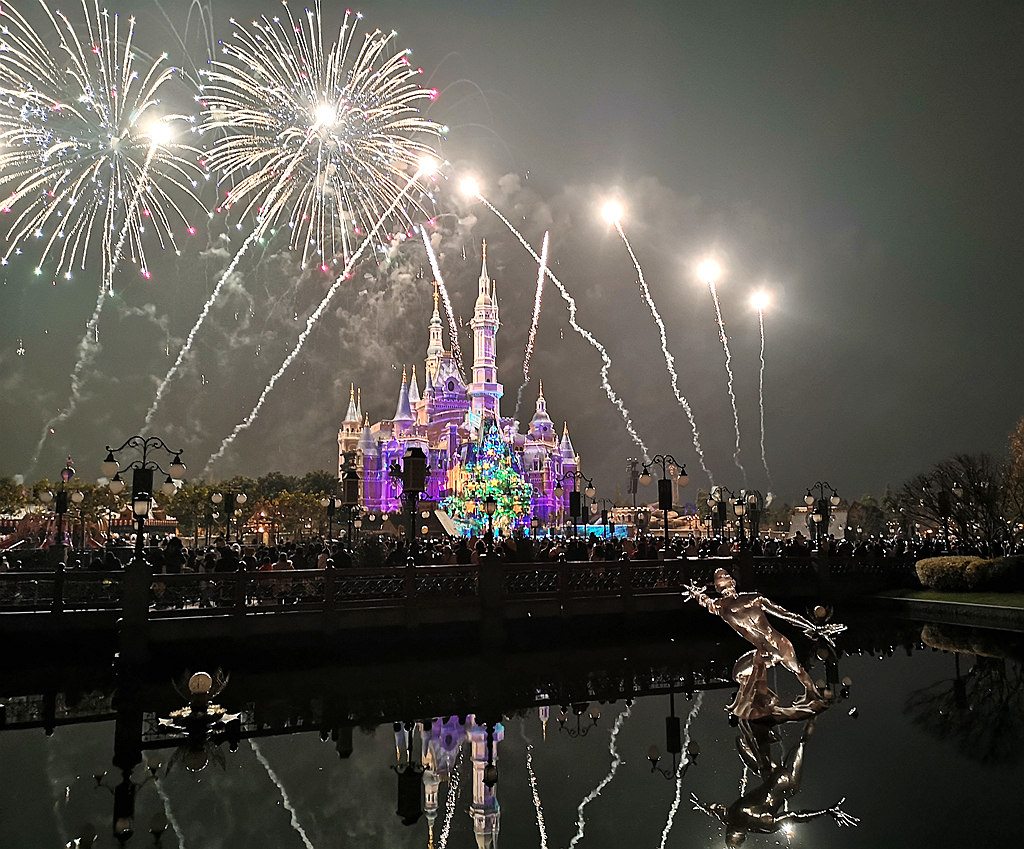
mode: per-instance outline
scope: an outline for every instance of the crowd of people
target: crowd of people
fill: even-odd
[[[679,535],[666,539],[660,535],[639,533],[633,536],[550,536],[532,538],[523,534],[461,537],[440,536],[420,538],[410,545],[403,536],[367,535],[355,541],[314,538],[277,544],[242,544],[218,537],[210,545],[187,548],[179,536],[152,538],[144,551],[156,574],[233,572],[238,570],[269,571],[406,565],[411,557],[417,565],[470,565],[490,557],[516,562],[647,560],[747,556],[777,558],[809,557],[813,554],[869,561],[920,559],[946,554],[992,557],[1024,553],[1024,544],[953,540],[948,549],[941,538],[929,536],[916,540],[867,536],[860,540],[825,538],[815,545],[799,531],[794,536],[781,539],[771,537],[737,538]],[[81,551],[66,549],[66,567],[110,571],[123,568],[133,555],[133,549],[123,542],[115,542],[102,549]],[[0,571],[40,569],[40,552],[8,553],[0,557]]]

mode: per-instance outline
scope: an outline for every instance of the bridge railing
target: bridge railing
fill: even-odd
[[[915,585],[914,560],[857,561],[851,558],[739,558],[685,558],[660,561],[619,561],[519,563],[501,560],[463,566],[405,566],[368,569],[324,569],[254,572],[189,573],[148,575],[148,618],[188,615],[199,616],[230,612],[242,615],[288,610],[336,610],[344,608],[461,604],[473,599],[486,603],[680,594],[687,584],[711,585],[716,568],[728,568],[738,580],[740,588],[786,595],[813,595],[839,589],[847,593],[874,592],[889,587]],[[124,600],[127,570],[99,571],[58,567],[47,571],[0,572],[0,613],[120,611]]]

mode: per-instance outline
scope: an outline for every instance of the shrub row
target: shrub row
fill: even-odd
[[[1000,592],[1015,592],[1024,591],[1024,557],[1016,556],[987,559],[971,556],[941,556],[918,561],[916,565],[917,575],[922,585],[937,591],[954,592],[977,591]]]

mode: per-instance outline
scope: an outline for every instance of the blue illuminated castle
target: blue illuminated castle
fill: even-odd
[[[401,479],[396,472],[409,448],[419,447],[428,458],[429,474],[423,498],[447,513],[460,531],[479,530],[488,525],[482,502],[492,496],[497,503],[493,524],[504,529],[528,527],[535,518],[545,527],[566,519],[573,476],[579,471],[579,460],[569,438],[567,424],[560,438],[548,413],[541,383],[534,414],[525,433],[519,433],[519,423],[499,413],[503,389],[496,370],[496,339],[499,323],[494,284],[488,275],[485,244],[472,325],[474,336],[471,382],[466,383],[463,364],[443,343],[443,327],[438,307],[438,284],[434,284],[433,312],[429,323],[422,394],[414,367],[410,376],[404,369],[394,417],[371,424],[362,411],[360,395],[353,386],[345,418],[339,431],[339,476],[347,469],[356,469],[360,477],[360,505],[370,512],[393,513],[403,509]],[[554,494],[562,481],[561,496]]]

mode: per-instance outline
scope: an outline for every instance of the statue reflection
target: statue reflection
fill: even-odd
[[[740,720],[752,720],[772,718],[782,721],[809,717],[827,708],[827,702],[797,658],[793,643],[772,625],[767,613],[802,628],[809,637],[821,639],[833,646],[833,637],[845,629],[844,625],[812,621],[788,610],[755,592],[737,593],[735,579],[723,568],[714,572],[714,584],[720,595],[715,599],[706,594],[706,588],[691,584],[687,589],[688,597],[697,600],[699,604],[720,617],[736,632],[754,646],[753,650],[742,656],[733,667],[733,678],[739,685],[737,696],[728,709]],[[779,706],[777,696],[767,685],[767,669],[778,664],[792,672],[804,688],[804,692],[791,706]]]
[[[799,740],[778,760],[772,749],[781,748],[776,730],[769,724],[740,721],[737,749],[744,768],[760,782],[750,789],[745,789],[741,796],[729,806],[717,803],[705,805],[692,793],[691,798],[695,809],[719,820],[725,827],[726,847],[742,846],[748,834],[774,834],[790,825],[828,815],[840,826],[856,826],[859,820],[840,809],[845,799],[841,799],[833,806],[818,810],[788,811],[788,802],[799,790],[807,740],[813,732],[814,722],[812,718],[805,721]]]

